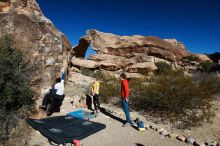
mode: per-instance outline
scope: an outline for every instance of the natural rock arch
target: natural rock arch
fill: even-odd
[[[90,44],[91,40],[90,40],[88,35],[81,37],[79,41],[79,44],[77,46],[73,47],[73,51],[75,52],[75,57],[80,58],[85,58],[86,52]]]

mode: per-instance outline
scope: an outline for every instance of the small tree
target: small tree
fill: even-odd
[[[165,74],[169,73],[172,69],[172,66],[164,62],[156,62],[155,64],[157,68],[155,71],[156,74]]]
[[[26,62],[25,62],[23,58],[23,54],[19,51],[15,49],[11,48],[11,46],[12,40],[10,36],[5,36],[1,38],[0,39],[0,94],[0,128],[1,126],[0,135],[1,136],[0,140],[1,141],[4,139],[1,139],[3,137],[11,136],[11,129],[16,128],[16,123],[20,120],[17,120],[27,115],[27,113],[28,113],[33,110],[34,106],[34,102],[33,98],[34,94],[33,90],[30,88],[29,83],[28,67]]]

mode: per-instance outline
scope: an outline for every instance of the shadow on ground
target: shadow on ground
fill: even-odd
[[[100,113],[101,112],[107,116],[115,120],[118,120],[116,121],[123,123],[121,124],[125,123],[125,120],[122,119],[106,111],[107,110],[101,107],[100,109]]]
[[[100,113],[101,112],[105,115],[117,121],[122,123],[123,125],[126,121],[110,113],[106,111],[106,109],[101,107],[100,109]],[[138,127],[134,126],[131,126],[135,129],[138,130]],[[141,146],[141,145],[140,144],[140,146]]]
[[[135,143],[136,145],[137,146],[146,146],[144,145],[139,143]]]

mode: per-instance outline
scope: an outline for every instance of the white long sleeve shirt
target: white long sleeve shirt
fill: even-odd
[[[64,80],[60,80],[62,81],[59,83],[55,84],[54,89],[58,90],[56,92],[57,95],[64,95]]]
[[[56,94],[59,95],[64,95],[64,73],[62,72],[61,78],[61,82],[55,84],[54,89],[56,90]]]

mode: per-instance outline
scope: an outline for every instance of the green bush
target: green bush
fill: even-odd
[[[170,72],[171,72],[172,68],[172,66],[164,62],[156,62],[155,64],[157,68],[155,71],[156,74],[166,74]]]
[[[211,71],[214,66],[215,68],[216,63],[208,61],[207,61],[200,63],[200,67],[201,66],[203,71],[206,72],[210,72]]]
[[[93,76],[94,72],[92,70],[82,67],[80,67],[81,74],[82,74],[86,76]]]
[[[165,121],[169,121],[174,124],[179,123],[175,126],[179,126],[179,128],[187,128],[193,126],[199,126],[203,120],[209,121],[214,116],[214,112],[212,110],[212,106],[211,102],[214,94],[220,91],[220,79],[213,77],[205,78],[202,76],[193,77],[185,76],[182,71],[173,71],[168,74],[162,74],[154,76],[147,84],[139,83],[142,87],[135,91],[134,90],[135,96],[131,98],[132,103],[131,106],[133,109],[145,112],[152,116],[157,117]],[[211,87],[208,86],[212,83]]]
[[[12,41],[10,36],[5,36],[1,38],[0,39],[0,71],[1,69],[0,76],[0,114],[0,128],[1,126],[0,133],[0,137],[1,135],[0,141],[2,142],[8,138],[6,137],[13,137],[12,132],[11,134],[12,129],[16,128],[16,123],[24,118],[28,113],[29,115],[31,111],[33,111],[34,106],[34,102],[33,98],[34,94],[33,90],[29,87],[29,81],[28,77],[30,77],[28,73],[29,73],[27,65],[23,58],[23,54],[19,51],[10,47],[12,42]]]

